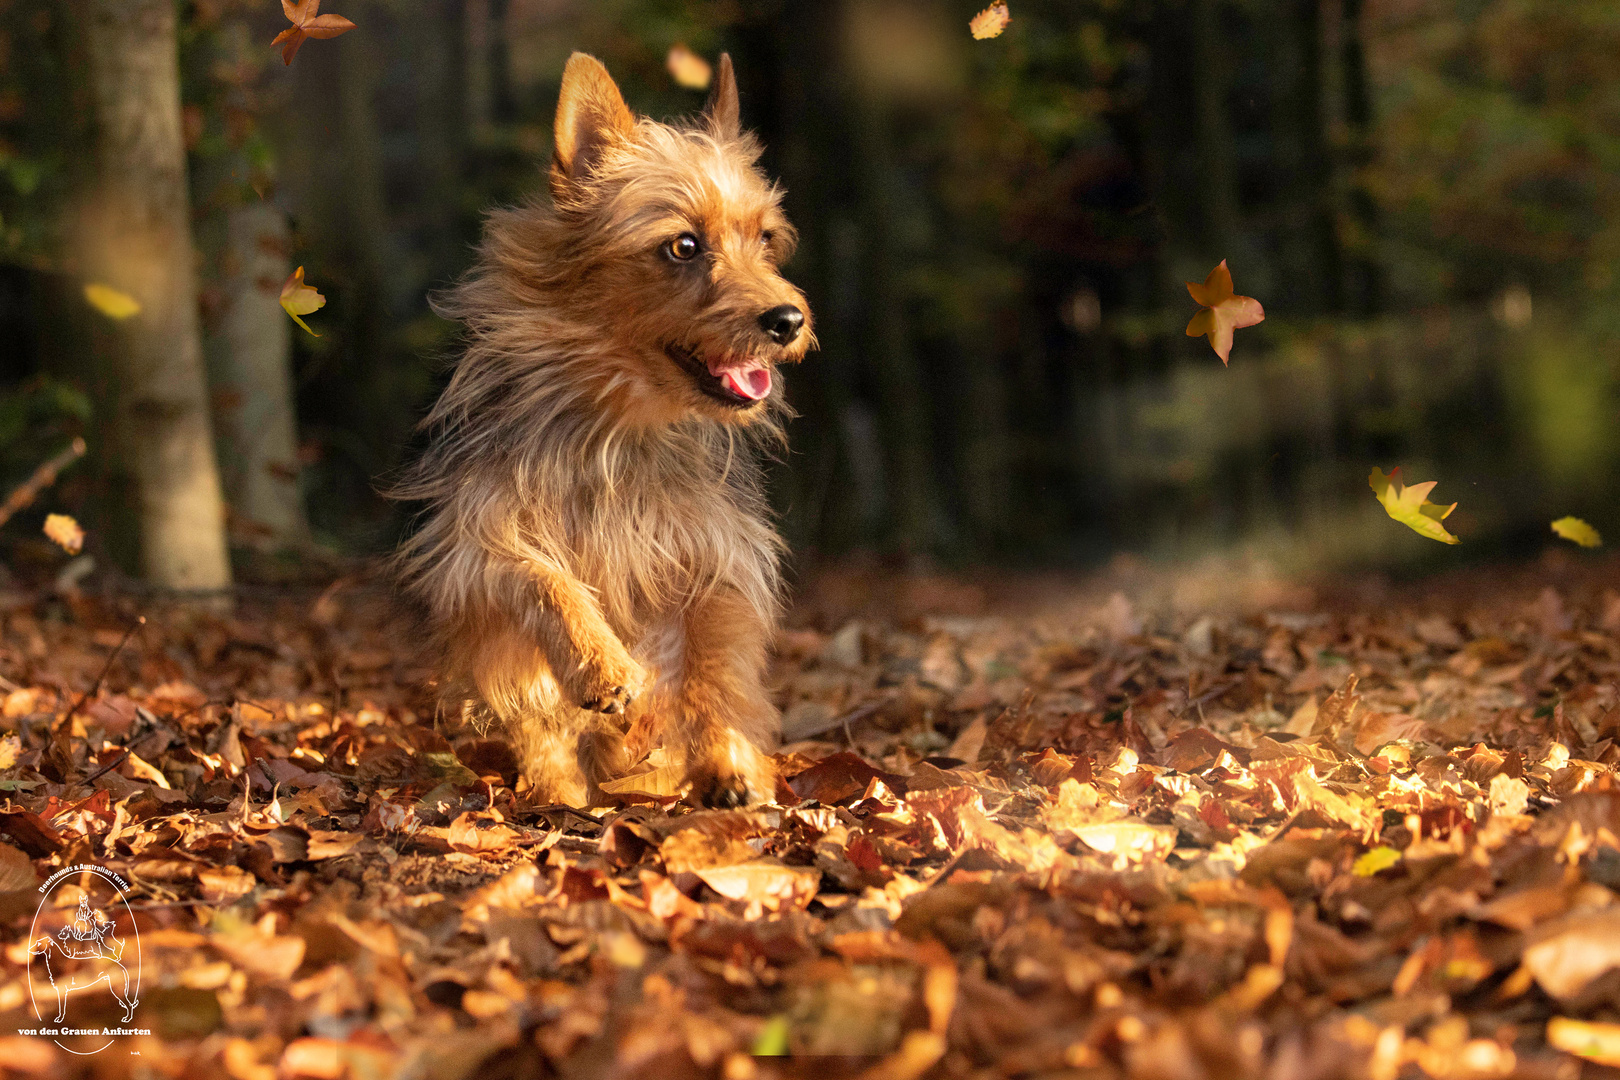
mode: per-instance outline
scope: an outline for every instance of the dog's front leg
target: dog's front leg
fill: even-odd
[[[583,709],[605,713],[621,713],[650,683],[649,674],[630,654],[604,616],[591,590],[571,574],[553,567],[532,563],[529,568],[538,589],[540,642],[554,677],[570,702]]]
[[[774,772],[763,752],[779,738],[780,718],[761,685],[771,627],[755,608],[734,590],[719,590],[693,603],[683,617],[684,642],[674,722],[676,739],[684,752],[688,779],[692,782],[694,795],[706,806],[723,807],[749,805],[767,800],[774,791]]]

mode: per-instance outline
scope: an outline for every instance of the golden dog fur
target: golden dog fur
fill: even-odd
[[[423,524],[399,554],[408,588],[431,609],[447,673],[500,720],[516,745],[535,801],[587,805],[599,799],[597,785],[630,765],[623,740],[629,729],[662,729],[701,802],[733,806],[768,798],[775,782],[765,753],[779,734],[779,716],[760,683],[779,610],[781,542],[770,523],[755,461],[762,442],[781,439],[782,392],[774,376],[764,401],[722,400],[725,372],[798,361],[813,342],[805,299],[777,270],[796,240],[772,185],[757,167],[760,144],[740,129],[737,92],[729,57],[722,57],[710,103],[695,121],[671,125],[632,115],[602,64],[576,52],[565,70],[556,120],[556,151],[549,175],[551,199],[491,214],[476,266],[442,301],[442,312],[465,323],[468,343],[443,394],[426,420],[433,442],[394,493],[427,503]],[[765,314],[785,304],[805,314],[802,331],[782,342],[765,330]]]

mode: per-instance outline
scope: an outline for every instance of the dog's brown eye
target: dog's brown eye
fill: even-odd
[[[699,250],[699,244],[696,237],[688,233],[680,236],[669,242],[666,247],[667,255],[677,261],[689,261],[697,255]]]
[[[768,246],[773,241],[774,235],[772,231],[767,229],[761,232],[761,239],[764,244]]]

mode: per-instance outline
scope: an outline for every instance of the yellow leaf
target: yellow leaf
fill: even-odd
[[[1392,847],[1383,846],[1369,850],[1355,860],[1352,868],[1354,876],[1363,877],[1370,877],[1399,863],[1402,858],[1402,853]]]
[[[1007,4],[1003,2],[996,2],[970,20],[969,28],[973,38],[977,40],[983,40],[997,37],[1004,31],[1010,22],[1010,14]]]
[[[755,1057],[776,1056],[786,1056],[789,1052],[790,1023],[786,1015],[777,1015],[770,1018],[761,1029],[753,1045],[751,1052]]]
[[[283,285],[280,296],[281,306],[297,324],[313,336],[320,337],[299,317],[317,310],[325,305],[326,299],[314,287],[304,284],[304,268],[300,265]]]
[[[677,798],[685,785],[685,768],[678,765],[663,765],[650,770],[601,783],[601,790],[608,794],[636,796],[647,798]]]
[[[707,61],[693,52],[684,43],[676,43],[669,51],[666,62],[667,69],[676,84],[684,88],[695,90],[703,90],[709,86],[712,75],[712,67]]]
[[[1571,515],[1551,522],[1551,528],[1554,533],[1583,547],[1597,547],[1601,545],[1601,537],[1597,530],[1582,520]]]
[[[1447,544],[1456,544],[1460,541],[1440,524],[1455,508],[1457,503],[1442,506],[1428,502],[1427,497],[1438,482],[1434,481],[1408,486],[1401,483],[1399,467],[1394,468],[1386,477],[1376,465],[1369,476],[1369,485],[1391,518],[1428,538]]]
[[[1546,1042],[1551,1046],[1602,1065],[1620,1066],[1620,1025],[1605,1023],[1588,1023],[1564,1017],[1554,1017],[1547,1023]]]
[[[59,514],[49,514],[45,520],[43,530],[44,534],[70,554],[76,555],[81,551],[85,534],[75,519],[71,516]]]
[[[1225,259],[1210,272],[1202,286],[1191,282],[1185,283],[1192,297],[1201,307],[1186,327],[1186,335],[1190,337],[1206,336],[1217,355],[1228,365],[1235,330],[1255,325],[1263,321],[1265,317],[1262,305],[1253,298],[1234,294],[1232,277]]]
[[[120,321],[127,319],[137,314],[142,310],[139,302],[133,297],[121,291],[100,283],[89,283],[84,288],[84,294],[90,304],[107,317]]]

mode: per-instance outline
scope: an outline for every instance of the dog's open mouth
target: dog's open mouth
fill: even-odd
[[[667,345],[665,351],[677,365],[689,374],[700,391],[717,401],[738,408],[750,406],[765,399],[772,389],[772,369],[762,361],[750,358],[741,361],[727,360],[722,362],[706,363],[690,350],[676,345]]]

